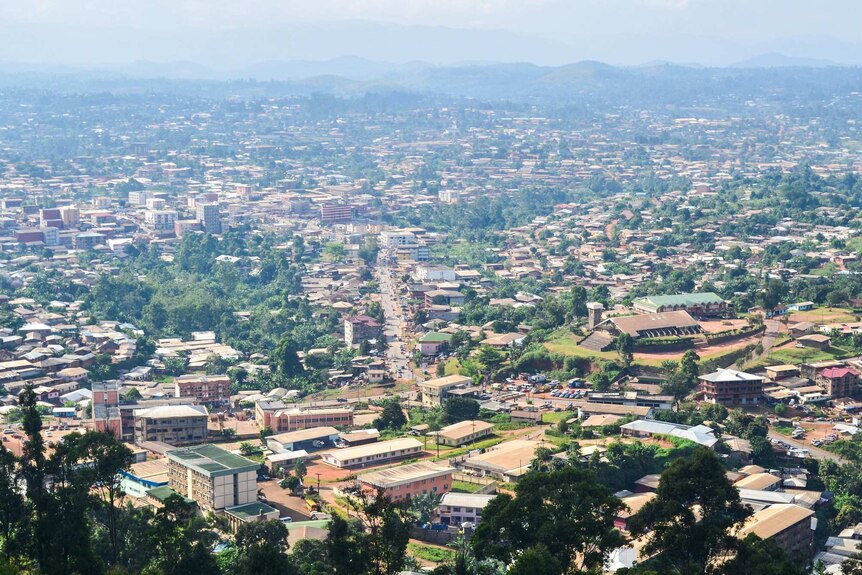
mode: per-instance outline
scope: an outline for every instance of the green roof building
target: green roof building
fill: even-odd
[[[201,509],[218,510],[257,502],[257,472],[261,464],[211,444],[194,446],[167,451],[169,488],[195,501]]]
[[[670,295],[657,295],[634,299],[633,304],[634,310],[639,313],[648,314],[677,311],[685,311],[694,316],[707,317],[725,317],[729,311],[727,302],[718,295],[712,292],[703,292],[699,293],[689,293]]]

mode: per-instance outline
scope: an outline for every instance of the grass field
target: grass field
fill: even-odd
[[[507,438],[496,436],[492,436],[491,438],[480,441],[474,444],[461,447],[456,449],[452,449],[444,454],[441,447],[441,454],[439,458],[433,458],[437,461],[459,456],[467,453],[475,449],[486,449],[502,443]],[[429,444],[429,452],[433,449]]]
[[[781,347],[772,349],[768,355],[760,358],[751,364],[746,366],[747,369],[771,365],[786,364],[796,364],[830,360],[842,358],[851,355],[852,351],[841,348],[833,347],[828,350],[821,350],[810,348],[797,348],[792,342]]]
[[[419,543],[411,542],[408,545],[407,550],[410,555],[418,559],[433,563],[450,562],[454,560],[455,554],[455,550],[444,548]]]
[[[562,421],[576,416],[575,412],[567,411],[563,411],[559,412],[549,412],[543,413],[542,419],[543,423],[556,424]]]
[[[475,483],[466,482],[464,481],[454,480],[452,484],[452,492],[469,493],[475,493],[482,489],[483,485]]]

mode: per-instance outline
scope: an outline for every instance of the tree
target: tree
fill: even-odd
[[[410,500],[410,512],[415,519],[415,522],[421,525],[429,522],[435,510],[439,504],[440,498],[432,493],[424,493],[417,495]]]
[[[366,535],[360,522],[357,518],[355,523],[350,523],[339,515],[335,514],[329,524],[329,530],[325,543],[329,563],[332,567],[333,575],[352,575],[368,573],[371,568],[371,560],[366,542]]]
[[[587,316],[587,308],[588,296],[586,288],[582,286],[574,286],[571,290],[571,313],[573,318],[577,321],[581,318]]]
[[[24,522],[27,512],[26,506],[18,485],[17,471],[18,461],[14,454],[7,450],[4,445],[0,444],[0,535],[2,535],[2,552],[7,562],[23,548],[23,542],[18,539],[23,536]]]
[[[751,534],[738,543],[732,558],[720,564],[715,575],[734,575],[746,573],[761,575],[804,575],[808,572],[802,568],[805,558],[796,558],[802,561],[793,561],[787,555],[782,548],[777,545],[773,539],[762,540],[755,535]]]
[[[295,572],[287,554],[288,548],[287,536],[289,531],[282,522],[277,520],[245,522],[238,528],[234,540],[237,551],[237,575],[289,575]]]
[[[475,399],[455,396],[446,399],[443,406],[445,419],[448,423],[455,423],[467,420],[474,420],[478,417],[480,409],[479,403]]]
[[[383,410],[378,418],[374,419],[374,426],[379,429],[390,429],[395,430],[403,428],[407,424],[407,419],[404,413],[401,405],[398,399],[391,399],[383,402]]]
[[[560,563],[550,552],[544,545],[539,545],[526,549],[514,562],[507,572],[507,575],[562,575],[563,571]]]
[[[404,567],[409,536],[409,512],[405,502],[394,503],[381,492],[374,496],[360,495],[359,500],[351,502],[366,533],[364,540],[373,575],[394,575]]]
[[[323,251],[324,255],[331,261],[336,262],[340,262],[344,260],[346,256],[346,249],[344,245],[336,242],[331,242],[326,244]]]
[[[562,567],[563,572],[601,568],[608,554],[622,543],[621,535],[614,529],[613,518],[624,507],[621,501],[587,469],[567,467],[550,473],[532,472],[520,481],[515,490],[515,497],[502,493],[488,504],[473,537],[474,550],[480,559],[491,558],[510,563],[522,552],[542,543]]]
[[[787,294],[787,285],[781,279],[770,279],[765,282],[763,289],[758,293],[757,298],[759,305],[769,312],[773,311]]]
[[[206,375],[221,375],[225,374],[230,364],[226,359],[217,354],[210,354],[205,361],[204,367]]]
[[[82,467],[82,471],[87,479],[86,483],[93,486],[99,496],[99,500],[103,505],[106,518],[112,557],[112,562],[116,563],[119,550],[118,531],[118,513],[119,501],[124,495],[121,485],[122,477],[119,472],[128,470],[134,460],[134,456],[131,450],[112,436],[106,433],[96,432],[87,432],[81,438],[82,459],[88,461],[88,465]]]
[[[297,347],[293,339],[286,335],[278,342],[274,352],[274,360],[278,370],[281,374],[287,377],[294,377],[302,374],[304,370],[297,354]]]
[[[628,368],[631,364],[633,360],[634,340],[628,333],[623,332],[617,337],[616,348],[625,368]]]
[[[780,417],[785,415],[788,409],[787,405],[783,403],[778,403],[774,408],[774,412]]]
[[[740,500],[738,492],[729,481],[717,456],[707,448],[700,448],[690,457],[677,459],[662,473],[656,496],[628,521],[629,530],[637,536],[651,530],[652,535],[645,548],[646,553],[656,556],[656,561],[669,573],[689,574],[702,573],[718,558],[736,550],[738,541],[731,532],[731,527],[746,517],[747,510]]]
[[[488,371],[491,372],[500,366],[505,360],[505,356],[500,351],[488,345],[481,345],[476,353],[476,359],[485,366]]]

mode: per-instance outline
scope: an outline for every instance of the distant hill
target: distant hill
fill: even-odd
[[[770,52],[753,57],[740,62],[733,63],[730,67],[735,68],[769,68],[792,67],[812,67],[817,68],[835,66],[840,66],[840,64],[829,60],[812,58],[805,58],[788,56],[780,53]]]

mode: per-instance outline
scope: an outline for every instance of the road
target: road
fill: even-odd
[[[807,450],[812,458],[819,460],[825,460],[829,459],[841,464],[846,464],[847,460],[831,452],[793,439],[776,431],[770,430],[767,435],[771,439],[776,439],[796,448]]]
[[[406,343],[402,338],[406,332],[407,322],[396,287],[396,281],[393,277],[393,273],[388,263],[389,256],[382,250],[377,261],[375,272],[380,287],[381,303],[384,315],[384,333],[388,344],[386,354],[387,363],[393,375],[398,379],[412,379]]]

